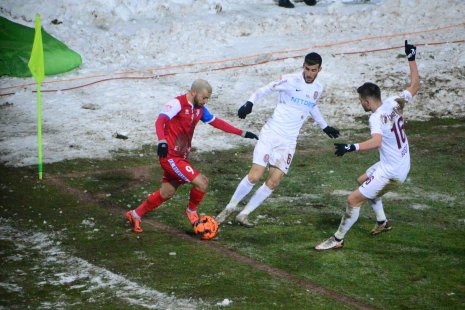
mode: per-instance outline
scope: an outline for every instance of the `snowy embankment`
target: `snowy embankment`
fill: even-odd
[[[340,55],[349,52],[358,52],[402,46],[405,38],[415,45],[464,40],[465,4],[460,0],[433,1],[423,0],[408,1],[404,0],[376,1],[377,4],[347,5],[340,1],[322,0],[315,8],[299,3],[293,10],[280,8],[270,0],[245,1],[175,0],[159,2],[147,0],[72,0],[52,5],[50,1],[24,0],[4,0],[0,6],[0,15],[32,27],[35,13],[40,12],[44,28],[83,56],[83,65],[78,69],[58,77],[47,77],[43,90],[64,89],[112,77],[147,77],[168,73],[178,74],[146,80],[113,80],[67,91],[43,93],[43,127],[44,163],[76,158],[109,158],[112,151],[120,149],[133,150],[145,144],[155,144],[154,121],[162,105],[171,98],[185,92],[195,78],[206,78],[215,89],[208,108],[216,115],[230,121],[237,126],[257,132],[274,107],[276,97],[271,95],[259,102],[246,120],[236,118],[236,110],[254,90],[286,73],[300,71],[303,57],[308,51],[315,50],[323,56],[323,69],[319,76],[326,88],[319,106],[328,123],[339,128],[355,127],[354,118],[363,114],[354,89],[366,80],[378,83],[385,94],[398,93],[408,84],[408,63],[403,57],[403,48],[374,52]],[[410,119],[424,119],[432,116],[465,117],[464,90],[465,63],[464,42],[419,46],[417,60],[422,78],[422,88],[413,105],[407,108],[406,117]],[[3,89],[0,93],[15,92],[14,96],[0,96],[0,161],[16,166],[30,165],[37,163],[36,111],[34,85]],[[207,125],[199,125],[193,143],[196,148],[203,151],[231,147],[252,142],[220,132]],[[32,79],[2,77],[0,88],[31,83]],[[303,136],[321,134],[310,121],[302,130]],[[268,63],[224,70],[208,71],[215,68],[252,64],[264,61]],[[115,139],[116,132],[128,134],[128,140]]]

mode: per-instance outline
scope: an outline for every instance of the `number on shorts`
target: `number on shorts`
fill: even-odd
[[[287,163],[287,165],[291,165],[290,164],[292,160],[292,155],[290,154],[288,154]]]
[[[191,172],[189,173],[194,174],[194,171],[191,166],[186,166],[186,168],[185,168],[187,172]]]

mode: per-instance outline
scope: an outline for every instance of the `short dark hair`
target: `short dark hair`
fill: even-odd
[[[363,98],[370,97],[376,99],[381,100],[381,92],[379,87],[376,84],[369,82],[364,83],[364,84],[357,88],[357,93]]]
[[[318,53],[312,52],[305,56],[305,63],[308,65],[315,65],[317,64],[321,66],[322,62],[322,58]]]

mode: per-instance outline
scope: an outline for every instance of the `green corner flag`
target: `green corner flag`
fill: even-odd
[[[28,66],[34,78],[37,82],[37,103],[38,125],[38,147],[39,175],[39,179],[42,179],[42,139],[41,116],[41,98],[40,85],[44,78],[44,56],[41,29],[40,15],[36,13],[35,29],[35,33],[33,45],[30,59],[28,63]]]

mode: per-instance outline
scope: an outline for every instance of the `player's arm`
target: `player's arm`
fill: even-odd
[[[216,117],[211,114],[206,107],[202,107],[204,112],[201,120],[206,123],[207,123],[212,126],[225,132],[238,135],[247,138],[251,139],[255,139],[259,140],[257,136],[251,132],[242,130],[219,118]]]
[[[159,157],[166,157],[168,153],[168,146],[165,135],[164,130],[165,127],[169,120],[168,116],[164,115],[165,114],[160,114],[157,119],[155,123],[156,133],[158,138],[158,142],[157,153]]]
[[[328,125],[324,119],[317,105],[315,105],[310,112],[314,120],[325,133],[331,138],[336,138],[340,136],[339,130]]]
[[[245,119],[247,115],[251,113],[252,112],[253,104],[259,100],[263,97],[274,91],[279,91],[283,89],[287,83],[287,80],[283,79],[279,80],[277,80],[272,82],[265,86],[260,88],[252,94],[250,98],[248,99],[246,103],[241,106],[238,111],[238,117],[242,119]]]
[[[381,146],[382,142],[382,123],[380,118],[372,115],[369,120],[371,134],[371,138],[363,142],[354,144],[334,144],[336,150],[335,155],[339,156],[343,156],[346,152],[363,151],[367,151],[377,149]]]
[[[168,153],[168,145],[165,134],[165,128],[167,123],[177,114],[178,114],[181,109],[181,105],[178,99],[173,99],[165,104],[156,120],[155,124],[155,128],[158,140],[157,153],[159,157],[166,157]]]
[[[246,138],[253,139],[258,139],[257,135],[253,133],[248,131],[244,131],[236,127],[221,119],[217,118],[216,118],[208,124],[212,126],[225,132],[234,134],[239,135]]]
[[[418,71],[417,65],[415,60],[416,52],[416,46],[409,44],[408,43],[406,39],[405,41],[405,52],[407,56],[410,70],[410,85],[407,89],[408,93],[409,91],[412,96],[415,96],[420,88],[420,77]]]
[[[372,134],[371,138],[363,142],[354,144],[343,144],[335,143],[335,155],[339,156],[343,156],[346,153],[356,151],[367,151],[375,149],[377,149],[381,146],[382,142],[382,135],[378,133],[373,133],[375,134]]]

